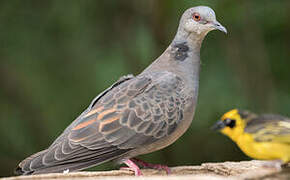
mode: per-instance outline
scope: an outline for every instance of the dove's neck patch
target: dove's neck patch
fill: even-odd
[[[176,43],[172,45],[172,53],[175,60],[180,61],[184,61],[188,56],[188,54],[189,48],[186,42],[181,42],[183,43]]]

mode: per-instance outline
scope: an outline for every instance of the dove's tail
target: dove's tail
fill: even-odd
[[[49,151],[47,150],[41,151],[27,158],[21,162],[15,170],[15,174],[20,175],[38,174],[49,173],[61,173],[67,171],[71,172],[72,171],[76,171],[84,169],[98,165],[105,162],[119,158],[127,152],[128,150],[121,149],[109,147],[105,148],[107,149],[102,149],[102,153],[93,150],[88,154],[82,157],[74,157],[67,159],[58,161],[57,159],[54,161],[47,163],[44,160],[45,156],[47,156]]]

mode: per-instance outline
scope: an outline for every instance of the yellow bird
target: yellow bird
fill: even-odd
[[[245,154],[255,159],[266,160],[278,160],[282,163],[286,163],[290,161],[290,118],[285,117],[278,115],[265,114],[259,115],[246,111],[235,109],[233,109],[222,116],[221,120],[216,123],[213,127],[213,129],[218,130],[225,135],[231,138],[239,147]]]

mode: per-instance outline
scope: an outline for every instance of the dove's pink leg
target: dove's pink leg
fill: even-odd
[[[167,174],[170,174],[171,172],[170,168],[168,166],[159,164],[154,164],[145,162],[139,159],[133,158],[131,160],[136,163],[146,168],[149,168],[161,170],[165,170]]]
[[[129,159],[123,162],[128,166],[128,169],[132,170],[133,172],[134,170],[135,176],[141,176],[142,174],[139,167],[131,160]],[[126,168],[122,168],[122,169],[126,169]]]

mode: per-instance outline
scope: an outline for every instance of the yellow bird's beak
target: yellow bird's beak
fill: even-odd
[[[224,122],[225,121],[221,121],[221,120],[217,122],[210,128],[213,130],[217,131],[222,129],[227,126],[226,125]]]

